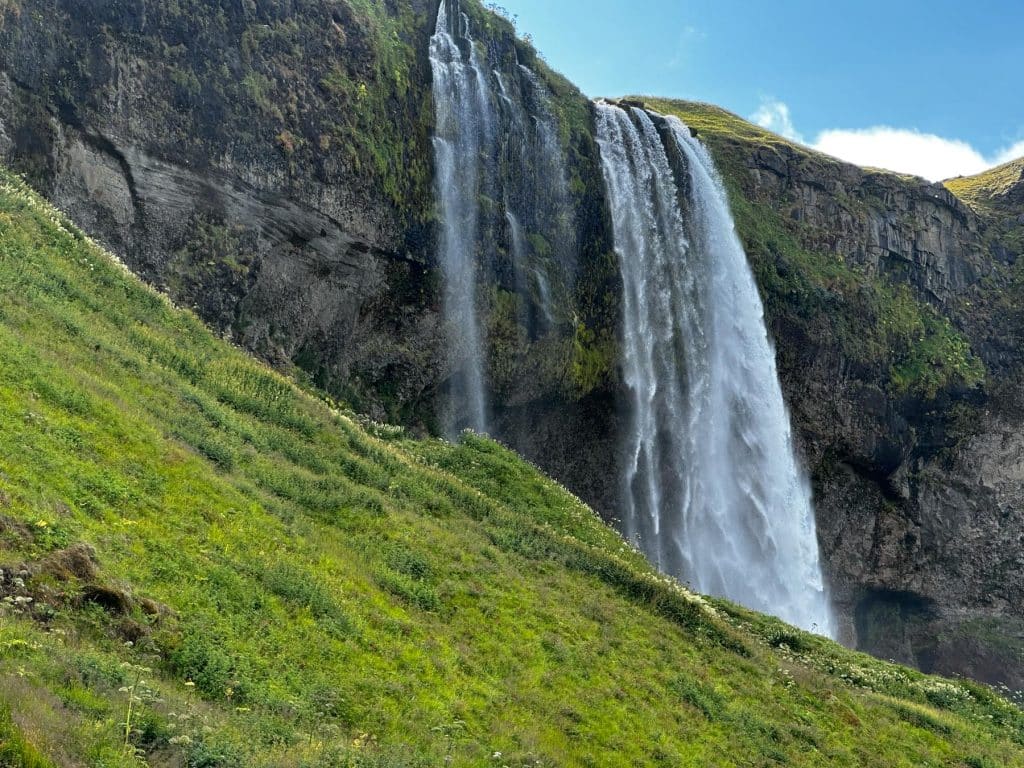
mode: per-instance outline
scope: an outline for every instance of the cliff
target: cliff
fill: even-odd
[[[138,2],[43,2],[8,6],[3,21],[0,86],[0,156],[127,260],[136,273],[162,287],[240,343],[281,364],[299,358],[316,375],[350,382],[352,399],[359,401],[365,389],[383,389],[385,381],[401,382],[405,401],[415,401],[436,361],[435,312],[423,287],[431,172],[428,123],[427,4],[410,2],[392,15],[373,3],[271,2],[154,4]]]
[[[125,259],[132,269],[235,341],[276,365],[297,364],[320,386],[364,413],[436,432],[438,404],[463,352],[446,344],[441,317],[431,142],[433,115],[428,49],[437,0],[385,4],[349,1],[148,4],[142,0],[84,4],[79,0],[34,1],[4,6],[0,31],[0,158]],[[483,38],[487,64],[508,83],[522,78],[518,64],[528,66],[549,87],[569,175],[575,252],[550,275],[560,313],[551,333],[539,334],[520,319],[508,252],[493,245],[507,240],[504,216],[489,215],[480,233],[488,256],[488,357],[498,431],[575,487],[608,501],[616,495],[613,476],[578,448],[577,435],[614,450],[605,416],[615,411],[613,383],[618,281],[600,189],[600,171],[590,127],[589,103],[575,88],[547,68],[504,20],[469,2],[465,8]],[[526,232],[543,252],[551,249],[538,232]]]

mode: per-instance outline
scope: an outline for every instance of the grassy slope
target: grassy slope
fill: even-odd
[[[763,293],[769,317],[806,330],[807,338],[834,338],[849,360],[866,367],[879,369],[888,391],[895,396],[910,395],[931,400],[947,387],[973,387],[985,381],[985,368],[964,336],[933,308],[913,296],[907,285],[867,273],[816,246],[821,234],[785,216],[772,202],[761,200],[750,186],[747,158],[753,146],[782,147],[803,162],[827,165],[839,162],[766,131],[719,107],[703,103],[643,97],[648,108],[682,118],[712,150],[727,187],[737,225]],[[869,198],[835,199],[836,203],[854,218],[862,218],[873,203]],[[920,181],[885,172],[866,171],[916,184]]]
[[[577,500],[501,447],[474,436],[461,445],[411,441],[392,428],[359,424],[211,335],[197,320],[138,283],[17,181],[0,173],[0,561],[4,609],[0,613],[0,765],[178,765],[438,765],[450,754],[455,765],[674,765],[999,766],[1024,763],[1024,715],[980,686],[942,681],[864,657],[722,603],[714,608],[663,579]],[[125,713],[134,695],[128,753],[123,749]]]
[[[1020,158],[971,177],[959,177],[945,181],[944,185],[957,196],[974,207],[981,210],[992,209],[999,210],[1002,202],[1000,198],[1006,195],[1012,187],[1024,183],[1024,158]]]
[[[999,166],[972,177],[960,177],[948,180],[944,184],[951,192],[969,205],[989,222],[989,237],[998,241],[1003,249],[1007,249],[1018,257],[1024,253],[1024,174],[1024,157]],[[1021,264],[1021,259],[1016,258],[1011,291],[1019,297],[1024,286],[1024,268]],[[1001,301],[1012,310],[1021,311],[1016,301],[1008,297],[1000,297]]]

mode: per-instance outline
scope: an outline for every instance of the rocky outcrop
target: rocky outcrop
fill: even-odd
[[[438,0],[366,5],[325,0],[270,0],[213,5],[194,0],[164,5],[137,0],[83,7],[79,0],[33,0],[17,13],[8,8],[0,28],[0,161],[20,172],[86,229],[122,256],[132,269],[238,343],[273,363],[303,368],[317,383],[362,412],[431,430],[437,403],[465,351],[448,348],[440,319],[430,136],[433,118],[427,49]],[[605,341],[614,333],[615,309],[608,286],[615,274],[609,248],[586,98],[544,66],[504,20],[466,3],[492,67],[508,84],[527,76],[551,93],[570,174],[576,247],[550,282],[559,306],[559,325],[542,339],[517,316],[516,278],[507,267],[505,216],[488,216],[484,236],[492,291],[482,292],[488,307],[490,376],[502,422],[509,425],[532,402],[543,408],[608,387],[608,380],[591,374],[582,386],[574,375],[574,356],[593,351],[577,338]],[[605,375],[614,363],[606,353],[597,370]]]
[[[795,221],[802,245],[810,250],[831,254],[870,276],[882,276],[910,284],[924,300],[945,306],[991,271],[991,260],[980,234],[979,218],[942,185],[912,181],[889,173],[868,171],[783,143],[755,148],[751,157],[751,182],[757,194]]]

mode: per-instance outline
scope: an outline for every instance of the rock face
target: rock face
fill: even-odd
[[[847,264],[864,270],[868,274],[894,278],[911,285],[924,300],[946,306],[991,270],[990,257],[979,233],[980,221],[942,185],[909,182],[891,174],[870,172],[782,144],[771,147],[759,147],[750,159],[755,193],[781,211],[785,205],[791,218],[799,224],[804,247],[837,256]],[[860,205],[842,202],[853,196]]]
[[[441,355],[432,295],[424,290],[430,232],[422,212],[429,201],[430,159],[428,130],[421,120],[423,90],[406,89],[403,96],[386,77],[427,82],[425,25],[432,8],[421,1],[382,21],[356,16],[344,2],[149,3],[139,0],[112,3],[42,0],[8,8],[0,29],[0,155],[91,232],[123,256],[131,268],[249,348],[278,363],[300,360],[318,378],[351,382],[346,395],[359,402],[392,381],[401,381],[403,403],[420,403]],[[378,36],[401,29],[410,39],[396,54],[381,53]],[[374,152],[389,152],[392,165],[380,164]],[[406,183],[398,195],[394,178],[400,172]],[[352,117],[357,103],[365,116]]]
[[[240,344],[276,364],[296,364],[321,385],[359,410],[428,430],[435,426],[435,406],[461,354],[447,345],[440,318],[431,142],[433,115],[428,47],[438,0],[375,4],[325,0],[249,0],[220,4],[189,0],[166,6],[138,0],[83,6],[82,0],[33,0],[0,9],[0,158],[123,258],[131,268]],[[524,404],[581,398],[606,385],[613,358],[604,352],[615,325],[614,263],[609,256],[595,145],[589,131],[589,102],[567,82],[547,70],[507,22],[468,2],[465,7],[487,50],[486,61],[503,84],[529,77],[549,93],[572,187],[574,247],[552,283],[562,322],[542,340],[519,322],[502,216],[489,216],[483,233],[494,292],[488,292],[489,365],[499,419],[511,429]]]
[[[1024,439],[1024,403],[1020,396],[1023,324],[1015,307],[1019,255],[992,238],[1002,223],[973,211],[942,186],[863,170],[783,144],[768,146],[719,138],[713,144],[745,199],[773,211],[800,248],[832,255],[857,272],[862,290],[874,280],[911,288],[914,298],[966,339],[989,371],[985,383],[970,388],[955,375],[928,392],[895,386],[886,348],[877,362],[843,340],[834,318],[857,311],[857,298],[839,288],[824,291],[821,313],[800,314],[785,291],[766,295],[769,319],[778,348],[780,374],[815,484],[820,542],[847,641],[871,653],[946,674],[961,673],[1020,689],[1024,684]],[[793,265],[753,236],[748,251],[765,286],[779,286],[778,275]]]
[[[456,362],[441,328],[432,191],[430,72],[426,53],[437,3],[431,0],[363,4],[336,0],[179,0],[175,4],[128,0],[24,0],[0,4],[0,156],[142,275],[251,351],[281,365],[295,364],[354,408],[425,430],[434,428],[434,407]],[[1020,184],[1005,187],[1000,210],[973,211],[942,186],[845,165],[731,122],[710,107],[682,105],[683,116],[710,146],[733,196],[734,212],[764,298],[786,397],[816,492],[820,544],[848,643],[931,671],[958,672],[1024,689],[1024,401],[1021,396],[1024,317]],[[497,257],[488,333],[496,433],[613,519],[619,502],[617,343],[620,289],[587,104],[575,89],[546,70],[506,23],[465,2],[489,61],[509,76],[520,62],[534,68],[552,92],[569,169],[579,247],[562,303],[566,321],[543,339],[532,338],[515,320],[514,290]]]

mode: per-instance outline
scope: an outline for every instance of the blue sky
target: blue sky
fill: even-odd
[[[1024,153],[1024,0],[879,0],[744,2],[737,0],[500,0],[499,4],[518,17],[519,32],[531,34],[548,61],[593,97],[646,93],[714,102],[799,140],[852,161],[938,178],[976,171]]]

